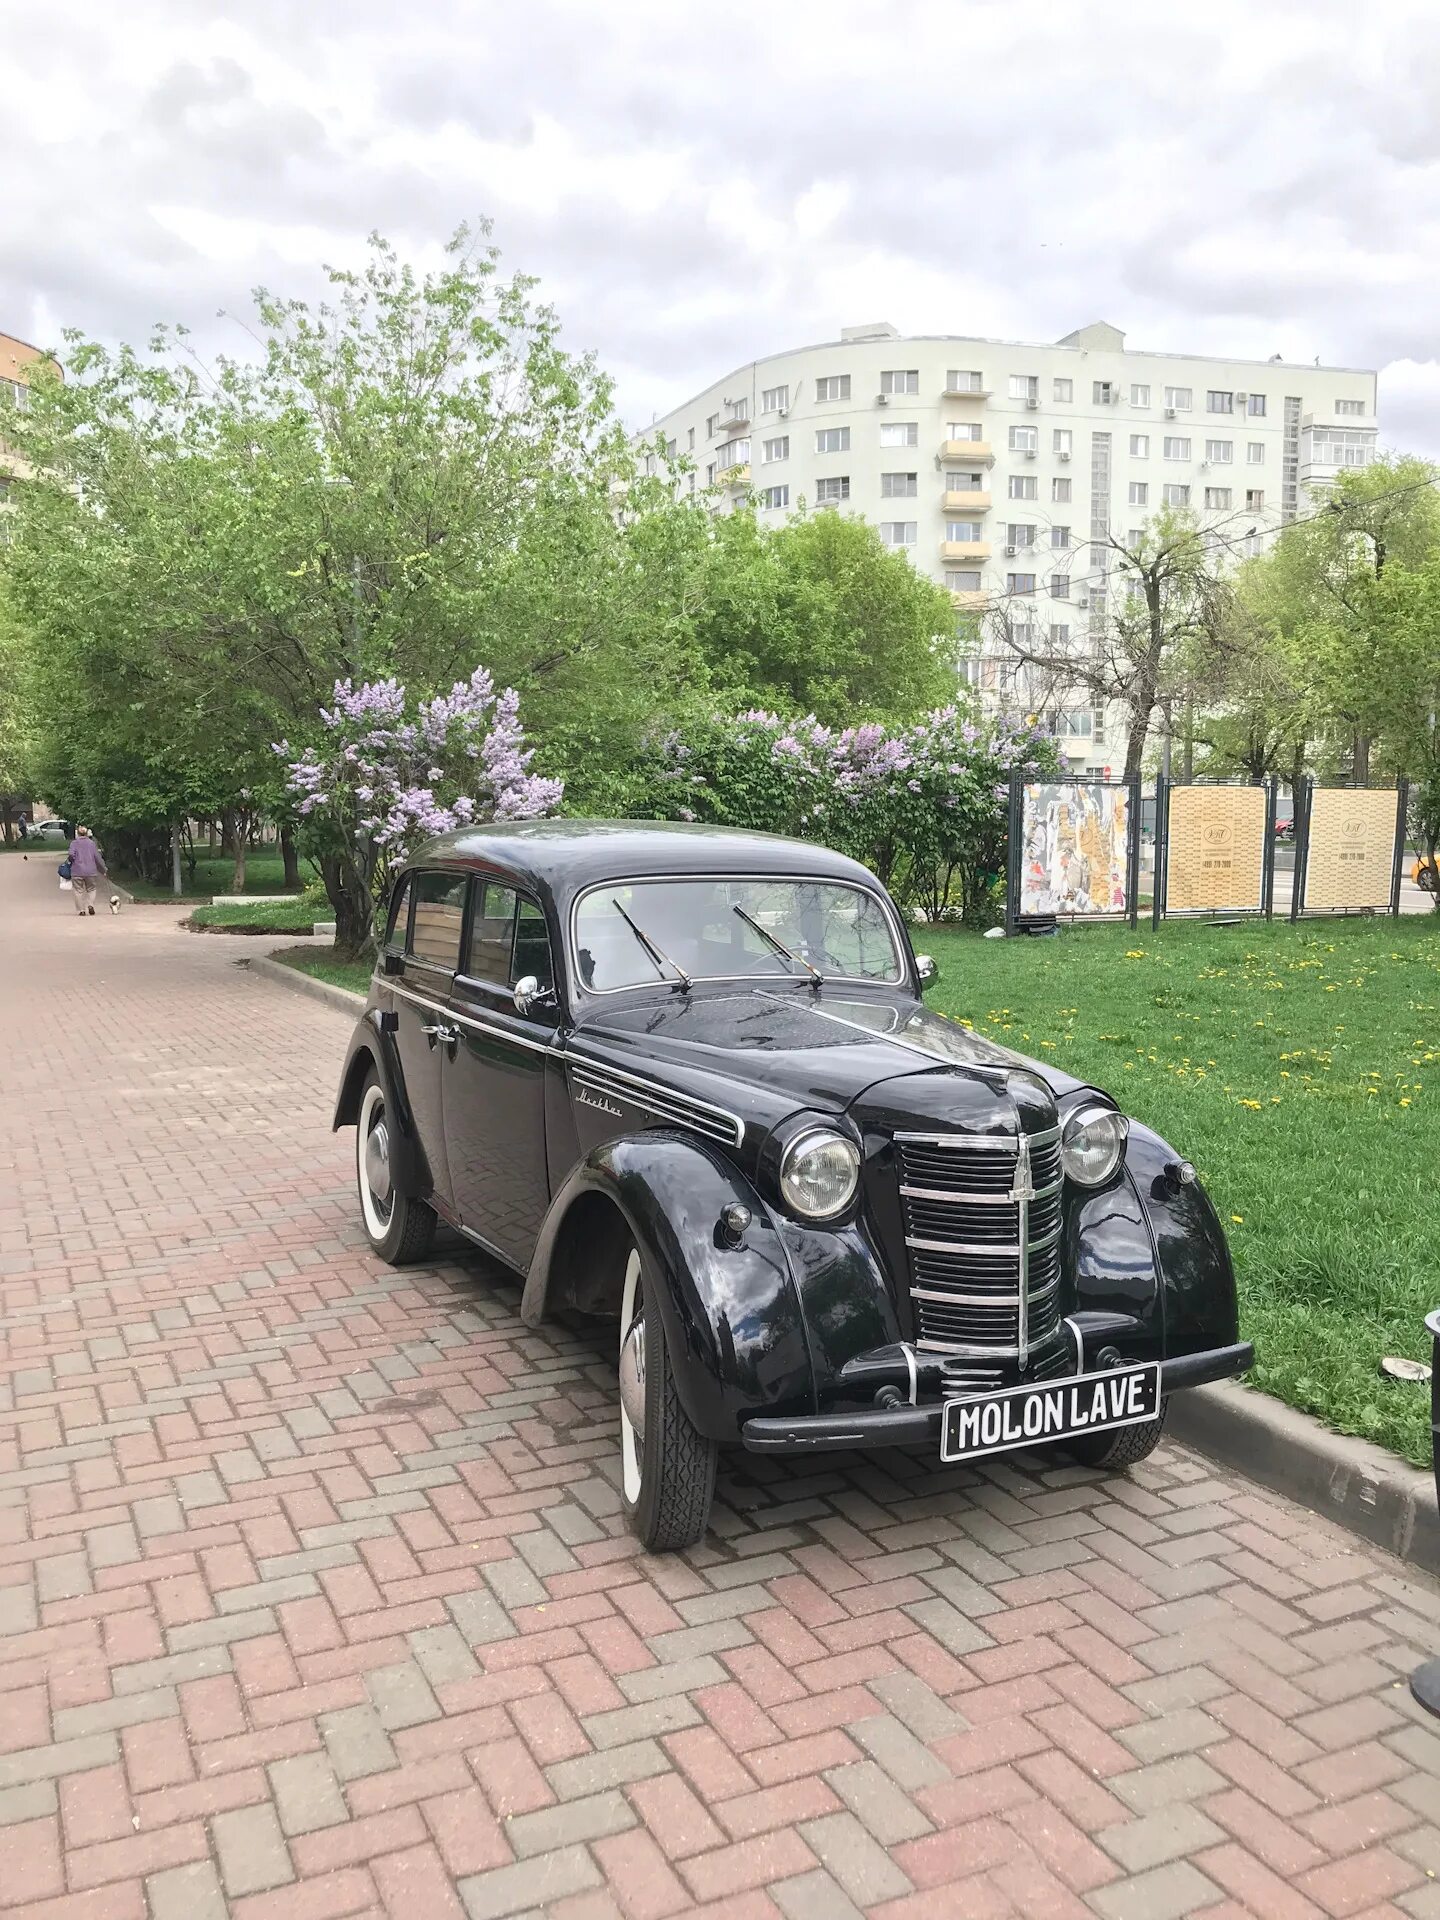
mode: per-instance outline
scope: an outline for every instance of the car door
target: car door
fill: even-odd
[[[443,1116],[442,1068],[458,1045],[458,1030],[449,1019],[448,1006],[461,957],[469,879],[463,871],[420,870],[411,877],[408,927],[400,974],[390,978],[397,1018],[396,1040],[406,1091],[431,1175],[434,1195],[443,1210],[453,1207],[452,1186],[447,1162]]]
[[[465,1229],[523,1273],[528,1265],[549,1198],[545,1142],[545,1078],[558,1027],[549,931],[540,904],[508,882],[493,876],[475,881],[465,968],[454,980],[450,1010],[461,1039],[443,1070],[445,1132],[454,1203]],[[522,1012],[514,1000],[516,983],[533,976],[543,999]]]

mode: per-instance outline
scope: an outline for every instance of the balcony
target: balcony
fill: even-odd
[[[983,386],[978,388],[969,386],[953,387],[948,385],[942,388],[942,397],[949,399],[984,401],[990,397],[991,389]]]
[[[942,507],[948,512],[987,512],[991,505],[991,494],[987,491],[950,490],[942,495]]]
[[[750,486],[751,472],[751,465],[747,462],[731,467],[718,477],[726,487],[732,490],[742,490]]]
[[[983,590],[951,590],[950,597],[953,605],[959,610],[982,611],[989,606],[989,595]]]
[[[941,558],[948,562],[954,561],[979,562],[989,560],[991,553],[991,544],[987,541],[974,542],[941,540]]]
[[[748,406],[740,408],[737,412],[722,416],[717,425],[716,440],[723,441],[749,431],[750,422]]]
[[[993,448],[987,440],[956,440],[948,439],[940,442],[940,457],[943,461],[962,464],[992,464],[994,457]]]

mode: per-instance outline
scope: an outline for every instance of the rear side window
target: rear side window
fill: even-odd
[[[387,924],[386,946],[403,948],[407,937],[412,875],[406,874],[393,893]]]
[[[453,972],[459,966],[467,884],[466,875],[435,871],[415,874],[412,885],[414,902],[408,951],[415,959]]]

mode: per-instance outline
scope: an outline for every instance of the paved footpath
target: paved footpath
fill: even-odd
[[[378,1264],[360,1241],[345,1141],[326,1132],[347,1019],[235,968],[241,942],[180,933],[168,908],[76,922],[53,885],[53,862],[0,858],[0,1907],[33,1920],[284,1920],[726,1916],[1125,1920],[1440,1917],[1440,1727],[1412,1705],[1402,1676],[1440,1641],[1440,1588],[1177,1448],[1125,1478],[1011,1465],[947,1473],[919,1458],[789,1465],[728,1461],[714,1531],[700,1551],[647,1561],[617,1518],[614,1366],[576,1338],[521,1328],[515,1286],[465,1253],[400,1275]]]

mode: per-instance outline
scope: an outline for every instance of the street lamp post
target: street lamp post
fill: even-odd
[[[1438,1501],[1440,1498],[1440,1307],[1426,1316],[1426,1326],[1432,1338],[1431,1414],[1432,1427],[1432,1454]],[[1434,1658],[1420,1665],[1411,1675],[1411,1691],[1416,1700],[1431,1713],[1440,1716],[1440,1658]]]

